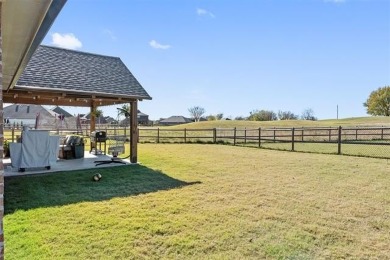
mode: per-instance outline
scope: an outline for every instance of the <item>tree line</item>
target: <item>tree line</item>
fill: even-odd
[[[298,115],[290,111],[282,111],[280,110],[276,113],[270,110],[253,110],[250,112],[248,117],[239,116],[234,118],[234,120],[266,121],[283,120],[298,120],[298,119],[314,121],[318,119],[314,116],[314,111],[310,108],[308,108],[303,111],[301,115]],[[390,116],[390,86],[384,86],[372,91],[367,99],[363,104],[364,107],[366,107],[367,113],[374,116]],[[195,106],[188,109],[189,112],[194,121],[200,121],[200,120],[206,112],[205,109],[199,106]],[[208,121],[219,120],[223,119],[223,113],[219,113],[214,115],[212,114],[205,117]]]
[[[247,117],[239,116],[234,118],[234,120],[262,121],[285,120],[296,120],[300,119],[305,120],[318,120],[314,115],[314,111],[310,108],[303,110],[302,115],[298,115],[290,111],[281,111],[281,110],[276,113],[270,110],[255,110],[251,111]],[[203,118],[209,121],[221,120],[225,117],[223,113],[213,114],[207,115],[209,116],[204,116],[206,110],[199,106],[195,106],[188,109],[192,119],[196,122],[200,121],[202,117]],[[231,119],[230,117],[226,119]]]

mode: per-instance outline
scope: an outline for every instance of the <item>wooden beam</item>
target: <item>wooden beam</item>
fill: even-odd
[[[16,90],[11,90],[8,92],[3,92],[3,101],[6,103],[33,104],[47,105],[70,106],[90,107],[92,102],[96,102],[96,105],[103,106],[128,103],[137,99],[131,97],[115,96],[111,96],[93,95],[86,93],[64,93],[56,92]]]
[[[138,109],[137,107],[138,101],[136,100],[131,102],[130,103],[130,125],[131,129],[130,134],[130,162],[133,163],[137,163],[137,152],[138,132],[138,128],[137,113]]]

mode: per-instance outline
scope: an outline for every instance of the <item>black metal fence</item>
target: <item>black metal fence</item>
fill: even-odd
[[[390,158],[390,127],[343,127],[338,127],[286,128],[270,128],[240,129],[236,128],[226,129],[217,128],[209,129],[175,129],[175,130],[164,128],[139,128],[139,141],[144,142],[167,143],[215,143],[228,144],[282,150],[306,152],[338,154],[372,157],[383,158]]]

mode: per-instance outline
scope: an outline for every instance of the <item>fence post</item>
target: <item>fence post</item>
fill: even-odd
[[[244,143],[246,144],[247,131],[245,126],[244,133]]]
[[[384,126],[382,126],[381,131],[381,139],[382,141],[384,139],[383,135],[384,137]]]
[[[341,152],[341,145],[342,141],[341,140],[342,128],[343,127],[339,126],[338,131],[338,153],[340,156]]]
[[[140,130],[138,127],[137,132],[138,132],[137,135],[137,143],[139,143],[140,137]]]
[[[329,127],[329,142],[331,142],[331,137],[332,127]]]
[[[161,142],[160,141],[160,132],[159,134],[160,130],[161,129],[157,128],[157,143]]]
[[[215,127],[213,130],[213,143],[215,144],[217,140],[217,132]]]
[[[295,139],[294,141],[295,137],[295,129],[293,126],[292,131],[292,151],[296,150],[295,149]]]
[[[186,143],[186,128],[184,128],[184,143]]]
[[[276,131],[274,126],[273,135],[273,141],[275,144],[276,140]]]
[[[357,141],[358,139],[358,129],[356,128],[355,140]]]
[[[301,140],[303,143],[304,139],[304,128],[302,128],[301,135]]]
[[[236,126],[234,129],[234,147],[236,144]]]
[[[259,127],[259,136],[258,143],[260,149],[261,146],[261,127]]]

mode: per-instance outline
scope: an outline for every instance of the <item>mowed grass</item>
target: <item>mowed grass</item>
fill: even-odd
[[[287,120],[265,121],[257,121],[235,120],[228,120],[206,121],[197,122],[185,124],[175,126],[165,127],[168,129],[201,129],[224,128],[233,128],[242,129],[246,128],[250,129],[263,128],[270,128],[277,127],[275,128],[291,127],[335,127],[339,126],[346,127],[367,126],[376,127],[383,127],[381,126],[390,127],[390,117],[382,116],[371,116],[369,117],[356,117],[340,119],[330,119],[313,121],[307,120]]]
[[[6,259],[218,259],[345,259],[389,259],[390,253],[390,162],[383,159],[349,157],[333,155],[298,153],[228,146],[185,144],[140,144],[139,149],[140,166],[124,166],[6,179],[4,228],[6,241],[5,250]],[[97,171],[103,175],[101,182],[91,182],[90,177]]]

